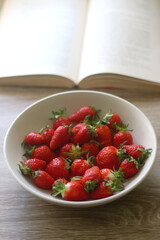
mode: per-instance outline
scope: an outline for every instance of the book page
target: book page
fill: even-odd
[[[97,0],[90,0],[90,4],[88,14],[88,19],[86,29],[81,62],[81,66],[79,76],[79,80],[94,74],[103,73],[112,73],[124,75],[128,75],[135,78],[139,78],[153,81],[160,82],[160,0]]]
[[[73,80],[77,78],[80,58],[81,48],[87,9],[88,0],[6,0],[3,11],[0,24],[0,77],[39,74],[49,74],[60,75]]]

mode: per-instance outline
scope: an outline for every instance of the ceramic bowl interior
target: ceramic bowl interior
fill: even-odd
[[[71,91],[55,94],[42,99],[33,104],[23,111],[13,122],[7,132],[4,143],[4,153],[7,164],[10,171],[17,181],[27,190],[39,197],[43,199],[59,205],[71,207],[89,207],[108,203],[123,196],[135,188],[146,176],[149,172],[154,162],[156,154],[157,148],[156,136],[153,128],[147,117],[134,105],[123,99],[113,95],[97,91],[79,90]],[[152,148],[152,152],[150,156],[143,167],[136,176],[127,181],[125,185],[125,190],[107,198],[96,200],[91,200],[79,202],[68,201],[51,196],[50,191],[40,189],[34,185],[31,179],[22,175],[17,166],[18,162],[22,160],[23,148],[22,150],[21,144],[26,134],[30,131],[37,131],[47,124],[52,126],[52,122],[49,120],[52,110],[57,111],[66,107],[67,112],[66,115],[71,114],[79,108],[85,105],[93,106],[97,109],[101,109],[101,117],[110,110],[120,115],[123,122],[129,122],[129,128],[133,129],[132,135],[134,143],[143,145],[147,148]]]

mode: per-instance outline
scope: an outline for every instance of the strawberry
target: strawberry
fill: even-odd
[[[71,144],[73,143],[68,143],[64,145],[60,148],[59,155],[60,156],[66,159],[68,158],[73,161],[76,159],[79,159],[81,156],[82,155],[87,152],[85,151],[87,150],[81,151],[81,147],[77,144],[78,145]]]
[[[90,164],[86,161],[88,160],[81,159],[78,159],[74,160],[71,166],[71,171],[70,176],[71,178],[75,176],[83,176],[86,170],[90,168]]]
[[[39,187],[39,188],[48,189],[52,189],[52,186],[54,182],[54,179],[46,172],[42,170],[38,170],[37,172],[36,170],[33,176],[35,185]]]
[[[62,146],[66,143],[68,143],[71,139],[71,131],[70,127],[66,126],[59,126],[55,131],[53,136],[50,142],[50,148],[53,150],[57,149],[57,148]]]
[[[106,168],[100,170],[101,174],[102,181],[105,181],[106,182],[108,186],[110,186],[112,192],[121,191],[124,189],[124,184],[123,186],[124,179],[123,174],[124,176],[124,173],[121,168],[119,169],[117,170],[119,171],[114,170],[114,171],[110,169]]]
[[[75,148],[75,145],[71,143],[68,143],[64,144],[61,148],[60,146],[59,152],[59,156],[65,159],[69,158],[68,157],[65,153],[68,153],[72,151],[73,149],[73,145]]]
[[[139,160],[137,161],[141,164],[143,164],[143,163],[149,156],[151,152],[151,149],[145,149],[144,146],[136,144],[131,144],[133,145],[123,145],[122,148],[123,149],[125,150],[127,155],[130,156],[132,156],[134,159]]]
[[[54,134],[54,130],[52,128],[46,127],[47,128],[42,128],[44,129],[40,130],[39,134],[40,133],[43,139],[43,144],[48,145],[49,146],[51,139]]]
[[[95,130],[96,132],[95,140],[100,143],[102,147],[104,147],[112,145],[112,133],[110,129],[107,125],[99,125],[101,126],[97,126]]]
[[[108,197],[112,195],[113,195],[113,191],[112,193],[111,190],[109,186],[108,187],[105,181],[102,181],[96,189],[92,192],[91,193],[90,195],[91,199],[99,199]]]
[[[120,145],[124,144],[124,141],[126,145],[131,145],[133,142],[133,138],[130,132],[131,131],[133,130],[128,130],[127,127],[128,127],[128,123],[124,125],[121,121],[119,125],[114,124],[115,129],[119,131],[114,135],[113,140],[113,144],[115,147],[119,147]]]
[[[108,168],[104,168],[100,170],[102,180],[106,179],[109,180],[113,180],[114,178],[113,170],[112,170]]]
[[[124,181],[122,169],[120,169],[117,171],[113,171],[110,169],[105,168],[100,170],[101,174],[102,181],[101,181],[99,185],[90,195],[92,199],[98,199],[108,197],[112,195],[113,195],[114,192],[121,191],[124,189],[123,181]]]
[[[33,154],[31,154],[33,158],[37,158],[45,161],[48,163],[49,162],[54,158],[56,157],[56,154],[46,145],[40,145],[42,146],[35,147],[35,148],[32,153]]]
[[[122,161],[119,168],[123,170],[121,171],[124,172],[124,176],[125,180],[127,178],[133,177],[132,176],[136,175],[139,169],[139,165],[137,161],[133,158],[132,157],[127,159],[126,159]]]
[[[68,120],[71,122],[80,122],[84,120],[87,116],[90,116],[91,119],[96,116],[96,110],[93,108],[89,106],[84,106],[82,107],[68,117]]]
[[[110,110],[107,114],[103,117],[102,122],[107,124],[108,127],[112,129],[115,129],[115,124],[118,125],[120,124],[121,120],[120,116],[118,114],[114,113]]]
[[[61,117],[61,118],[56,119],[53,124],[53,129],[56,130],[59,126],[63,126],[65,123],[66,126],[70,126],[71,123],[66,119]]]
[[[19,167],[21,171],[24,175],[32,175],[33,171],[42,170],[45,168],[46,164],[46,162],[42,160],[34,158],[35,159],[29,159],[24,162],[20,162],[20,164],[18,164]]]
[[[116,147],[118,147],[125,142],[125,144],[130,145],[133,143],[133,139],[131,134],[128,132],[119,131],[119,132],[114,135],[113,140],[113,145]]]
[[[88,125],[85,123],[79,123],[75,125],[72,129],[73,136],[74,135],[75,135],[79,132],[81,128],[85,127]]]
[[[89,199],[89,195],[84,189],[83,185],[78,181],[71,181],[67,183],[63,183],[63,181],[59,181],[55,184],[53,184],[53,190],[52,195],[55,196],[61,195],[65,200],[74,201],[81,201]]]
[[[87,157],[96,156],[98,154],[99,150],[99,145],[96,141],[94,142],[87,142],[83,144],[82,143],[81,150],[81,151],[85,153],[82,154],[82,157],[86,159]]]
[[[69,174],[69,163],[60,157],[59,157],[52,159],[47,165],[45,171],[51,175],[55,180],[59,178],[63,178],[67,179]]]
[[[68,181],[64,178],[58,178],[60,179],[56,179],[54,182],[54,184],[57,184],[57,182],[62,181],[63,183],[67,183]],[[52,190],[54,188],[52,185]]]
[[[25,146],[26,145],[31,146],[35,145],[39,145],[43,144],[43,138],[39,133],[33,132],[29,132],[25,137],[23,143],[21,144]]]
[[[119,166],[119,162],[123,156],[123,151],[117,149],[116,147],[112,146],[106,146],[108,147],[104,147],[97,155],[95,159],[94,164],[100,168],[101,169],[106,168],[118,170]]]
[[[97,186],[100,182],[101,180],[101,176],[100,169],[96,166],[94,166],[86,170],[84,174],[81,179],[81,183],[83,184],[84,188],[87,192],[93,191]]]
[[[66,111],[65,109],[61,110],[59,111],[61,112],[58,112],[52,111],[53,117],[49,119],[52,120],[53,120],[53,128],[55,131],[58,127],[63,125],[70,126],[70,124],[71,124],[69,120],[63,117],[65,115]]]
[[[93,135],[88,127],[90,125],[84,124],[83,124],[77,132],[76,135],[74,129],[76,127],[73,127],[72,131],[74,135],[72,139],[72,143],[76,145],[79,144],[81,145],[82,144],[90,141],[93,137]]]

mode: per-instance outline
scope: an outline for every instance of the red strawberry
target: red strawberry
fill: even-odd
[[[79,131],[81,128],[86,127],[86,123],[79,123],[75,125],[72,129],[73,136],[74,135],[76,135]]]
[[[41,135],[35,132],[30,132],[25,136],[24,141],[22,144],[24,144],[25,146],[25,144],[29,146],[38,145],[44,144],[43,143],[43,139]]]
[[[49,119],[54,121],[53,124],[53,129],[55,130],[60,126],[64,125],[69,126],[71,124],[68,119],[67,119],[63,117],[66,112],[66,111],[65,109],[61,110],[59,111],[61,112],[58,112],[52,111],[53,117]]]
[[[114,124],[116,125],[114,125],[116,130],[118,130],[118,132],[114,135],[113,140],[113,144],[115,147],[119,147],[120,145],[124,144],[124,141],[126,145],[131,145],[133,142],[133,138],[130,132],[131,131],[133,130],[129,130],[127,129],[128,125],[128,122],[127,124],[123,124],[121,121],[119,125]]]
[[[58,127],[63,125],[70,126],[71,123],[66,119],[64,118],[59,118],[55,120],[53,124],[54,131],[55,130],[58,128]]]
[[[45,171],[51,175],[55,180],[59,178],[63,178],[67,179],[69,174],[69,166],[68,162],[61,158],[62,157],[58,157],[56,158],[55,158],[48,163],[46,167]]]
[[[52,159],[56,157],[56,154],[46,145],[42,145],[37,147],[33,150],[32,155],[33,156],[31,157],[36,158],[46,161],[47,163],[51,161]]]
[[[77,159],[75,160],[74,160],[71,166],[71,171],[70,176],[71,178],[75,176],[83,176],[86,170],[90,168],[90,165],[86,160],[82,159]]]
[[[102,147],[104,147],[112,145],[112,133],[110,129],[107,125],[101,125],[97,127],[96,128],[95,130],[97,135],[95,136],[95,140],[100,143]]]
[[[119,166],[119,162],[120,160],[118,156],[120,153],[116,147],[112,146],[106,146],[108,147],[104,147],[97,155],[95,159],[94,164],[100,168],[101,169],[106,168],[118,170]]]
[[[91,193],[90,195],[91,199],[99,199],[111,196],[112,194],[113,196],[113,192],[111,192],[111,190],[109,186],[107,186],[105,181],[102,181],[96,189],[92,192]]]
[[[113,140],[113,145],[116,147],[118,147],[125,142],[125,144],[130,145],[133,143],[133,139],[132,135],[128,132],[119,131],[119,132],[114,135]]]
[[[125,149],[126,150],[126,154],[133,157],[135,159],[137,159],[142,153],[143,152],[141,151],[146,149],[141,145],[131,144],[133,145],[124,145],[123,144],[122,149]],[[138,150],[141,149],[142,149],[142,150]]]
[[[113,170],[112,170],[108,168],[104,168],[100,170],[102,180],[106,180],[105,179],[109,180],[113,180],[114,178]]]
[[[131,144],[133,145],[124,145],[123,144],[122,149],[125,149],[127,155],[132,156],[134,159],[139,160],[137,161],[141,164],[143,164],[143,163],[149,156],[151,152],[151,149],[145,149],[144,146],[136,144]]]
[[[87,124],[84,124],[75,135],[74,131],[74,127],[72,130],[72,131],[74,135],[72,139],[72,143],[76,145],[79,144],[81,145],[82,144],[86,142],[89,142],[92,138],[93,135],[92,134],[90,131],[90,129],[89,129]]]
[[[120,116],[118,114],[114,113],[111,111],[109,111],[104,117],[102,120],[102,122],[106,123],[109,128],[115,129],[115,125],[114,127],[115,124],[118,125],[120,124],[121,120]]]
[[[57,184],[57,182],[61,181],[66,184],[68,181],[64,178],[58,178],[60,179],[56,179],[54,182],[54,184]],[[55,186],[52,186],[52,190],[54,187]]]
[[[68,118],[70,122],[80,122],[84,120],[87,116],[90,116],[91,119],[96,116],[96,110],[94,108],[87,106],[83,106],[85,107],[82,107],[75,112],[76,113],[71,114]]]
[[[57,149],[57,148],[62,146],[66,143],[68,143],[71,139],[71,132],[70,127],[66,126],[59,126],[55,131],[50,143],[50,148],[53,150]]]
[[[18,164],[19,167],[21,171],[24,175],[30,175],[34,172],[33,171],[41,170],[45,168],[46,164],[46,162],[42,160],[34,158],[35,159],[29,159],[24,162],[20,162],[20,164]]]
[[[71,143],[67,143],[63,145],[59,150],[59,156],[65,159],[66,159],[69,157],[65,154],[63,153],[66,153],[71,152],[73,149],[73,145],[74,147],[76,146]]]
[[[123,170],[122,171],[124,174],[124,178],[129,178],[133,176],[138,172],[139,166],[138,162],[133,158],[129,159],[130,158],[123,160],[121,163],[119,168]]]
[[[86,170],[84,174],[81,179],[81,183],[82,183],[86,191],[89,192],[94,190],[100,182],[101,180],[101,176],[100,169],[96,166],[94,166]]]
[[[47,172],[40,170],[39,170],[35,172],[33,177],[34,179],[34,181],[35,185],[41,188],[46,189],[52,189],[52,186],[54,182],[54,180]]]
[[[51,139],[54,134],[54,130],[51,128],[46,128],[44,129],[40,132],[40,133],[43,139],[43,144],[48,145],[49,146]]]
[[[101,174],[101,176],[102,180],[106,182],[108,187],[109,185],[112,192],[121,191],[124,189],[123,181],[124,183],[124,176],[123,178],[124,172],[123,174],[122,169],[117,170],[119,171],[114,170],[114,171],[110,169],[106,168],[100,170]]]
[[[84,143],[81,147],[81,151],[86,151],[86,152],[82,154],[82,157],[86,159],[87,157],[96,156],[98,154],[99,150],[99,145],[95,142],[88,142]]]
[[[52,195],[54,196],[61,195],[65,200],[74,201],[81,201],[89,199],[89,195],[84,189],[83,185],[78,181],[73,181],[66,183],[66,184],[61,181],[58,181],[57,183],[53,185],[53,190]]]
[[[81,151],[81,147],[79,145],[75,145],[71,143],[68,143],[64,145],[60,148],[59,155],[60,156],[66,159],[68,158],[73,161],[76,159],[78,159],[82,156],[81,155],[85,153],[87,151]]]

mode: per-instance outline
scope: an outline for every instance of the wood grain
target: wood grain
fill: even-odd
[[[34,196],[21,187],[11,175],[4,160],[3,153],[3,145],[4,137],[9,126],[16,116],[29,105],[39,99],[54,93],[64,91],[69,89],[38,88],[4,87],[0,87],[0,92],[0,147],[1,155],[0,162],[1,166],[0,171],[0,239],[5,240],[27,240],[52,239],[57,240],[64,239],[75,240],[73,239],[82,240],[94,239],[103,240],[109,239],[130,240],[136,239],[141,240],[160,240],[160,165],[159,161],[160,157],[160,148],[158,143],[158,152],[155,163],[150,172],[143,182],[134,190],[124,197],[112,203],[94,208],[75,209],[60,207],[44,201]],[[156,132],[158,142],[160,141],[160,93],[128,92],[112,90],[108,90],[108,92],[124,98],[134,104],[142,110],[150,120]]]

